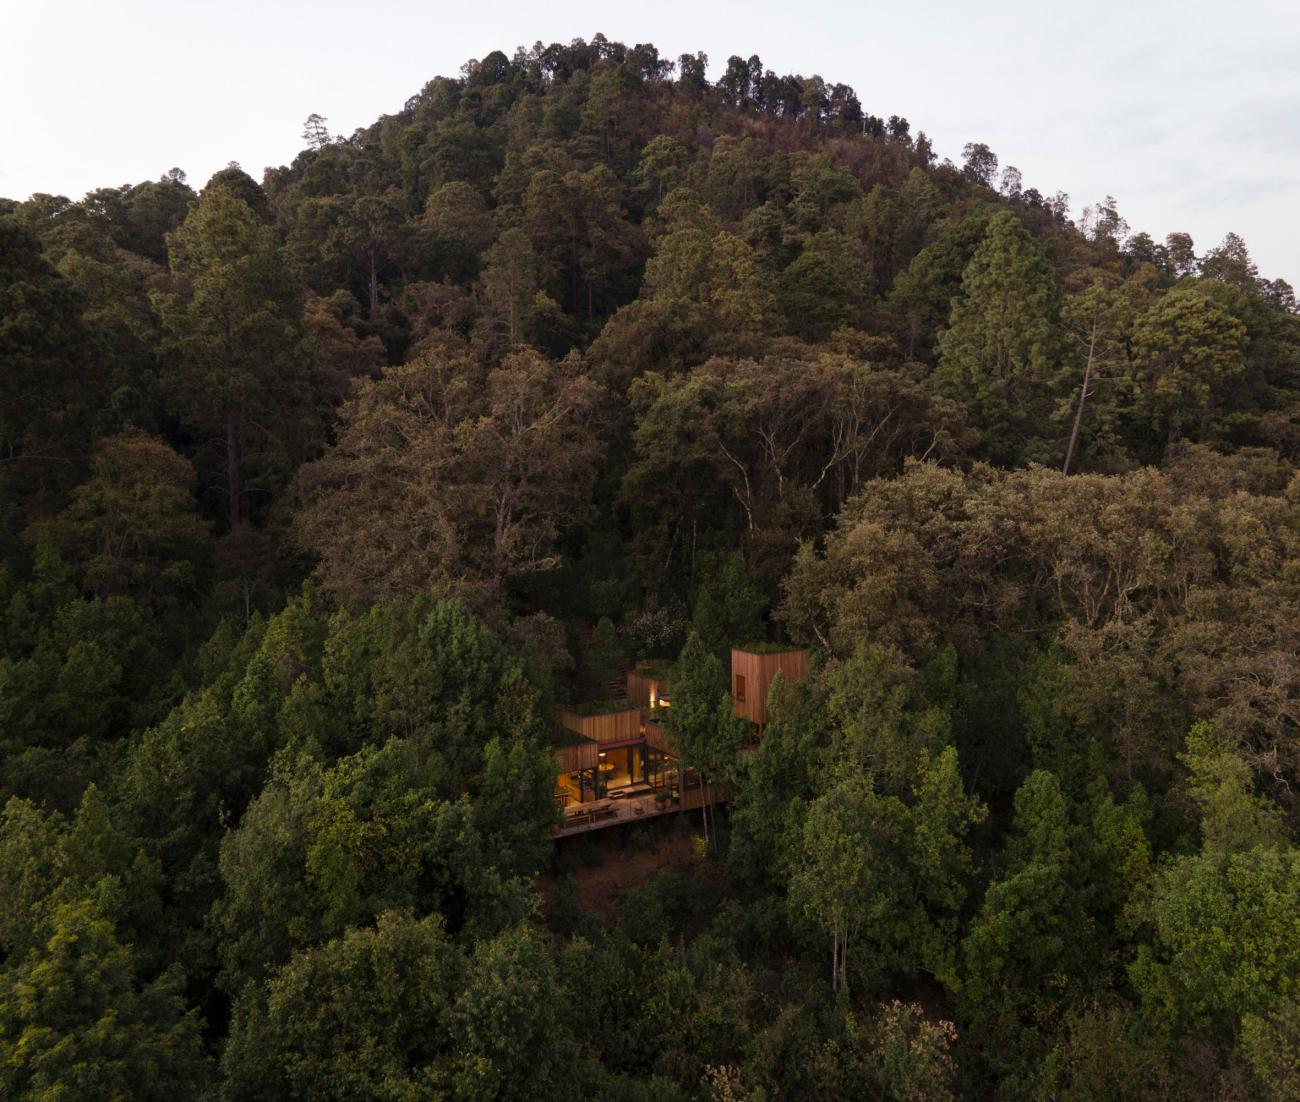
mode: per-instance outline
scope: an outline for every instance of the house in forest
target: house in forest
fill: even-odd
[[[806,675],[808,651],[787,645],[763,643],[731,649],[731,689],[735,714],[761,729],[771,722],[767,704],[770,690],[777,674],[781,674],[787,684],[793,685],[802,681]]]
[[[646,723],[641,709],[623,701],[600,701],[562,709],[559,715],[565,738],[558,751],[557,797],[564,807],[609,798],[623,798],[634,792],[645,793],[664,786],[667,772],[676,770],[676,766],[664,749],[660,725]]]
[[[701,806],[703,800],[700,788],[680,769],[671,732],[657,717],[657,708],[641,707],[629,701],[600,701],[560,710],[561,734],[556,748],[557,762],[556,800],[564,810],[565,821],[556,833],[563,836],[642,817]]]
[[[556,799],[566,818],[555,834],[564,836],[671,811],[688,810],[727,799],[722,785],[703,786],[691,771],[682,769],[664,712],[671,707],[670,665],[641,661],[626,672],[626,700],[596,701],[561,709],[556,751],[557,763]],[[731,687],[735,712],[760,729],[768,724],[767,696],[778,671],[792,685],[804,679],[808,652],[771,643],[732,649]]]

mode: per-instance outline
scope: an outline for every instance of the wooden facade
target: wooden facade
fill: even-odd
[[[561,775],[596,768],[599,760],[599,744],[588,738],[557,748],[557,772]]]
[[[675,757],[677,756],[675,737],[670,729],[664,724],[655,720],[649,720],[644,724],[645,737],[648,746]]]
[[[599,745],[633,741],[641,738],[641,714],[639,708],[631,707],[626,709],[593,715],[583,715],[567,709],[562,709],[560,714],[562,726],[569,730]]]
[[[808,651],[800,649],[774,651],[733,648],[731,655],[731,687],[735,714],[759,726],[765,726],[770,720],[767,705],[767,697],[776,674],[780,671],[787,683],[796,684],[806,676]]]
[[[627,672],[627,699],[630,704],[643,710],[647,710],[661,698],[667,696],[669,691],[668,678],[656,664],[645,661],[638,661],[633,669]]]

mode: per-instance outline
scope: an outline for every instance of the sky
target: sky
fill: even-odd
[[[964,143],[981,140],[1043,193],[1068,192],[1074,214],[1110,194],[1132,227],[1160,239],[1173,230],[1190,232],[1202,254],[1231,231],[1244,237],[1263,275],[1300,285],[1300,0],[1096,0],[1061,12],[1042,0],[859,0],[712,2],[696,0],[445,3],[440,0],[113,0],[0,0],[0,196],[22,199],[37,191],[79,197],[92,188],[151,179],[178,165],[196,187],[231,160],[259,179],[263,167],[288,163],[302,146],[302,121],[313,111],[325,116],[332,132],[346,134],[402,107],[432,76],[456,74],[465,61],[499,49],[603,34],[624,43],[653,42],[665,57],[703,50],[715,78],[730,54],[759,54],[767,67],[851,84],[872,115],[901,114],[929,135],[939,156],[959,161]]]

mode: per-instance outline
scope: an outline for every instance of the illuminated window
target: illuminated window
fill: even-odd
[[[746,685],[746,680],[744,675],[735,675],[735,689],[734,694],[736,702],[745,703]]]

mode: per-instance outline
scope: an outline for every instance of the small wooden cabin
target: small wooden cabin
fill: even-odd
[[[627,674],[627,698],[629,703],[645,711],[659,705],[662,700],[666,704],[669,691],[669,672],[667,666],[649,661],[638,661]]]
[[[767,697],[776,673],[780,671],[787,683],[795,684],[803,680],[806,674],[808,654],[807,650],[766,645],[749,648],[733,648],[731,654],[731,685],[735,714],[759,726],[765,726],[770,720],[767,707]]]

